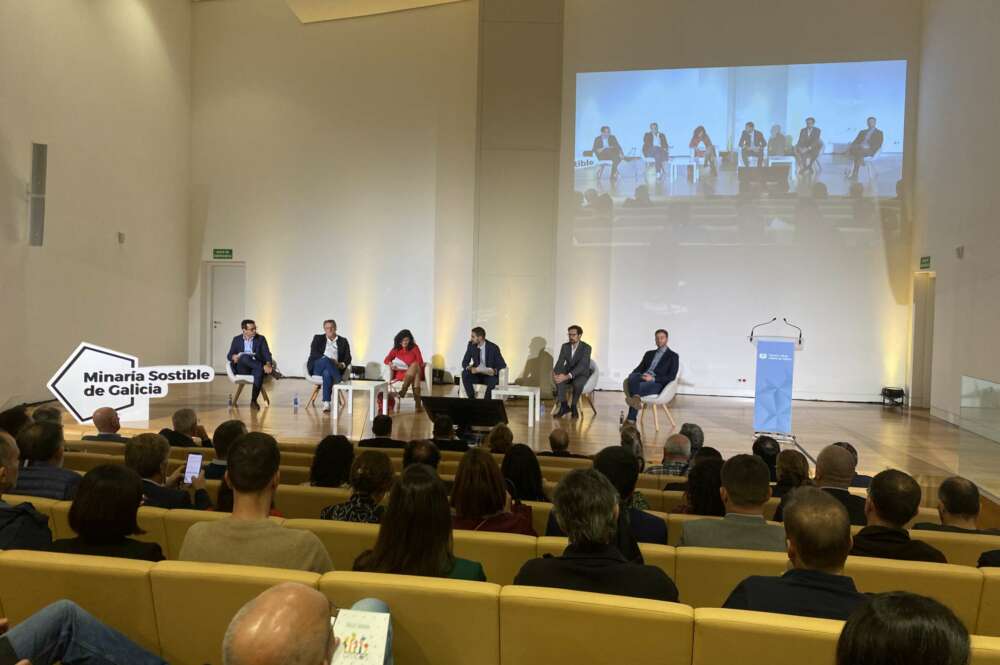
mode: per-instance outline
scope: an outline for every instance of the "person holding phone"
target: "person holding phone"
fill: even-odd
[[[168,475],[170,445],[163,436],[152,433],[145,433],[132,438],[126,446],[125,455],[125,464],[139,474],[143,482],[143,505],[170,509],[175,508],[206,510],[212,507],[212,502],[207,492],[203,470],[191,478],[190,486],[194,489],[194,501],[186,488],[180,487],[186,467],[182,465]]]

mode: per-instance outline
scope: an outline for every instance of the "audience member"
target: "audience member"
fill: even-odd
[[[677,433],[668,437],[664,446],[662,464],[649,467],[645,469],[644,473],[658,475],[686,476],[690,462],[691,454],[691,442],[685,435]]]
[[[223,479],[227,466],[228,451],[235,441],[247,433],[247,427],[242,420],[233,419],[224,422],[217,426],[213,434],[213,445],[215,452],[215,457],[204,467],[206,480],[219,480]]]
[[[639,466],[639,472],[643,473],[645,466],[644,449],[640,431],[632,421],[627,421],[620,429],[620,444],[631,452],[635,458]]]
[[[349,487],[350,474],[354,458],[354,447],[345,435],[328,435],[321,440],[315,450],[311,467],[309,485],[317,487],[338,488]]]
[[[701,427],[694,423],[683,423],[679,431],[679,433],[687,437],[690,442],[691,454],[692,458],[704,445],[704,433]]]
[[[753,442],[752,449],[753,455],[760,457],[765,463],[769,471],[770,478],[770,482],[774,482],[777,480],[776,471],[776,461],[781,449],[779,443],[773,437],[767,436],[760,436]]]
[[[864,475],[855,473],[850,486],[855,487],[868,488],[872,480],[872,476]],[[851,455],[854,461],[854,465],[856,468],[859,460],[858,453],[856,449],[850,442],[835,442],[833,445],[840,447],[848,451]]]
[[[62,424],[62,412],[59,408],[52,406],[39,406],[32,411],[31,415],[33,422],[50,422],[58,424]]]
[[[19,405],[0,412],[0,429],[12,435],[15,439],[22,428],[33,422],[28,413],[26,406]],[[21,451],[22,458],[26,458],[24,451]]]
[[[71,500],[74,496],[81,479],[80,475],[70,470],[62,468],[64,452],[63,425],[44,421],[30,424],[20,430],[17,438],[20,451],[30,451],[28,459],[19,473],[13,493],[60,500]]]
[[[466,441],[456,438],[454,424],[451,418],[446,415],[442,415],[435,418],[433,426],[433,441],[440,451],[454,451],[463,452],[469,449]]]
[[[517,501],[524,501],[549,502],[544,490],[544,484],[540,465],[533,450],[525,444],[514,444],[505,456],[501,464],[501,472],[513,499]]]
[[[716,460],[720,462],[724,461],[723,457],[719,451],[712,447],[704,446],[695,451],[692,446],[692,454],[686,475],[690,478],[691,473],[693,469],[698,463],[709,460]],[[664,491],[686,491],[688,488],[688,481],[667,483],[664,487]],[[719,504],[721,507],[721,499]]]
[[[801,486],[813,484],[809,476],[809,461],[799,450],[789,449],[780,452],[777,458],[776,465],[777,482],[772,489],[772,496],[781,498],[793,489]]]
[[[549,555],[526,562],[513,580],[515,584],[558,588],[652,599],[673,602],[678,601],[678,591],[672,580],[659,568],[646,565],[637,565],[627,560],[614,544],[619,515],[618,495],[616,489],[606,477],[595,469],[575,469],[565,476],[555,489],[553,511],[560,528],[568,537],[569,545],[559,557]]]
[[[721,517],[725,515],[726,508],[722,500],[720,491],[722,486],[721,471],[724,463],[722,460],[709,457],[694,464],[689,471],[683,503],[675,507],[671,512],[674,513]]]
[[[440,461],[440,452],[436,445],[430,440],[419,439],[410,441],[404,449],[403,460],[403,468],[405,469],[414,464],[421,464],[429,466],[436,472]]]
[[[822,450],[816,460],[814,484],[838,499],[846,507],[852,525],[863,526],[867,523],[865,507],[865,498],[850,493],[848,489],[855,474],[855,460],[845,448],[832,444]],[[773,520],[783,522],[785,496],[782,500],[777,509]]]
[[[243,606],[232,619],[224,636],[222,649],[223,665],[329,665],[340,642],[332,633],[331,615],[337,612],[325,596],[315,589],[300,583],[287,582],[269,588]],[[382,600],[366,598],[354,603],[352,610],[383,613],[389,614],[389,608]],[[392,627],[390,621],[385,650],[384,664],[393,664],[392,647]]]
[[[480,581],[487,581],[481,564],[454,556],[452,548],[452,521],[447,490],[432,468],[421,464],[415,464],[406,468],[390,492],[388,506],[382,520],[374,549],[364,551],[355,561],[353,568],[358,571],[416,575]]]
[[[962,477],[953,476],[946,479],[940,484],[938,492],[938,512],[940,519],[940,524],[924,522],[913,525],[913,529],[943,531],[960,533],[1000,534],[1000,530],[993,529],[983,530],[979,529],[977,524],[980,511],[980,495],[977,486],[972,482]]]
[[[865,508],[868,525],[855,535],[851,555],[892,559],[946,563],[946,558],[940,551],[925,542],[911,539],[905,525],[918,513],[921,497],[920,487],[912,477],[900,470],[886,469],[873,478]]]
[[[172,416],[173,429],[164,428],[158,433],[165,438],[172,447],[212,447],[212,442],[205,429],[199,422],[196,412],[190,408],[183,408],[176,411]]]
[[[194,523],[187,532],[179,556],[179,560],[264,566],[310,571],[322,574],[333,570],[333,564],[327,551],[317,536],[310,531],[284,528],[269,518],[273,497],[280,480],[280,453],[276,440],[268,434],[252,431],[239,439],[230,447],[225,480],[233,488],[234,502],[232,515],[223,519]]]
[[[144,433],[131,438],[125,448],[125,464],[136,472],[143,480],[144,505],[170,509],[179,508],[204,510],[210,508],[212,503],[205,488],[204,470],[191,481],[194,492],[194,503],[188,490],[179,487],[183,477],[185,465],[181,464],[174,471],[168,475],[170,445],[162,435],[150,433]]]
[[[372,422],[372,438],[364,439],[359,442],[359,447],[385,448],[404,448],[406,444],[402,441],[391,438],[393,422],[391,416],[384,414],[380,414],[375,416]]]
[[[817,488],[803,487],[795,491],[784,517],[787,537],[787,554],[793,568],[780,577],[751,576],[737,586],[724,604],[725,608],[844,620],[865,600],[865,596],[858,592],[852,579],[843,575],[843,568],[852,545],[849,519],[845,508],[833,497]]]
[[[471,448],[464,455],[458,467],[451,495],[451,505],[454,511],[453,528],[469,530],[514,533],[537,536],[532,526],[530,507],[519,504],[512,505],[503,476],[492,454],[482,448]]]
[[[143,481],[134,470],[119,464],[105,464],[93,468],[84,475],[68,515],[70,527],[78,537],[56,540],[49,550],[63,553],[95,555],[152,561],[162,561],[164,557],[159,544],[135,540],[129,536],[145,534],[138,524],[138,510],[143,500]]]
[[[538,456],[570,457],[573,458],[588,458],[588,456],[569,452],[569,436],[567,432],[560,428],[551,431],[548,437],[550,451],[542,451],[537,453]]]
[[[910,593],[899,591],[877,595],[859,607],[845,623],[836,646],[836,665],[970,665],[970,639],[966,628],[951,610],[935,600]]]
[[[122,436],[118,433],[120,429],[120,422],[118,413],[115,409],[108,407],[100,407],[93,412],[92,417],[92,421],[97,430],[96,434],[82,436],[82,440],[103,441],[114,442],[123,444],[128,442],[128,438]]]
[[[6,431],[0,430],[0,550],[17,549],[33,550],[46,548],[51,544],[52,538],[47,516],[38,512],[31,504],[26,502],[12,505],[3,500],[3,494],[16,484],[19,470],[19,451],[13,436]]]
[[[764,507],[770,497],[769,473],[767,466],[759,456],[742,454],[734,456],[725,462],[721,471],[721,487],[720,494],[726,510],[723,520],[709,519],[684,522],[680,545],[770,551],[785,551],[785,532],[781,526],[766,523],[763,516]]]
[[[141,648],[124,635],[104,624],[70,600],[60,600],[45,607],[11,628],[6,618],[0,618],[0,663],[15,665],[47,665],[58,662],[69,665],[166,665],[165,661]]]
[[[494,426],[488,433],[483,441],[482,446],[486,448],[492,453],[505,455],[510,449],[513,444],[513,433],[506,424],[501,423]]]
[[[347,502],[326,507],[321,512],[320,519],[364,523],[379,523],[384,513],[385,508],[379,504],[391,488],[393,481],[393,469],[391,461],[386,454],[378,450],[364,450],[356,457],[352,465],[350,476],[350,484],[353,491]]]

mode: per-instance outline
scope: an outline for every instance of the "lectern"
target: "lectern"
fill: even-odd
[[[795,438],[792,432],[792,402],[795,354],[802,348],[803,340],[801,329],[782,318],[785,325],[798,329],[798,334],[793,336],[781,335],[756,335],[756,329],[777,321],[776,317],[751,329],[749,340],[753,346],[756,360],[754,422],[755,436],[767,435],[779,440],[794,442]]]

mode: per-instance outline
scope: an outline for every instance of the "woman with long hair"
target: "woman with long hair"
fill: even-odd
[[[517,501],[526,501],[549,502],[544,490],[544,484],[539,462],[533,450],[525,444],[514,444],[506,454],[501,464],[501,472],[513,497]]]
[[[419,346],[415,343],[413,335],[409,329],[402,329],[395,336],[392,348],[384,359],[384,364],[389,366],[391,382],[402,382],[398,392],[400,398],[404,398],[412,385],[416,411],[422,411],[421,398],[421,389],[425,364]]]
[[[789,449],[779,452],[776,461],[776,470],[777,482],[772,488],[772,497],[782,497],[795,488],[805,485],[812,485],[809,474],[809,463],[806,457],[798,450]]]
[[[721,481],[721,470],[724,463],[721,459],[706,459],[691,468],[688,475],[688,485],[685,495],[685,502],[675,508],[672,512],[708,516],[724,516],[726,511],[720,495]]]
[[[451,498],[451,505],[454,511],[453,527],[457,529],[514,533],[536,536],[532,524],[530,507],[522,505],[511,506],[505,480],[492,454],[481,448],[471,448],[464,455],[456,472]]]
[[[382,520],[374,548],[359,555],[352,566],[355,571],[416,575],[480,581],[487,581],[481,564],[454,556],[452,541],[452,522],[446,488],[432,468],[422,464],[414,464],[406,468],[390,492],[388,506]]]
[[[350,473],[354,458],[354,448],[350,441],[344,435],[330,435],[323,438],[317,446],[311,467],[309,485],[317,487],[340,488],[349,486]]]
[[[692,137],[689,143],[689,147],[692,151],[692,156],[696,158],[701,157],[705,159],[705,164],[710,167],[712,175],[717,175],[716,153],[716,149],[704,127],[701,124],[694,129]]]

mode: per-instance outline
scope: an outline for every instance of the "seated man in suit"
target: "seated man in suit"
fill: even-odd
[[[439,450],[463,452],[467,451],[469,446],[467,442],[456,437],[455,428],[454,424],[450,416],[445,415],[441,415],[434,419],[433,428],[433,442]]]
[[[745,549],[767,551],[785,551],[785,530],[780,526],[766,523],[763,516],[764,508],[771,495],[769,472],[765,463],[758,456],[744,454],[734,456],[725,462],[722,468],[720,494],[727,512],[723,519],[707,519],[685,522],[679,545],[688,546]]]
[[[0,430],[0,550],[13,550],[17,549],[34,550],[46,549],[51,545],[52,535],[48,525],[48,517],[38,512],[30,503],[24,502],[12,504],[3,501],[3,494],[12,488],[17,483],[19,468],[19,451],[14,437],[4,430]]]
[[[178,508],[206,510],[212,507],[211,500],[205,488],[205,469],[193,479],[194,497],[193,504],[188,490],[178,487],[182,481],[185,465],[180,463],[175,471],[168,475],[170,445],[164,437],[158,434],[144,433],[132,438],[126,446],[125,453],[125,464],[137,472],[142,479],[144,496],[143,505],[169,509]]]
[[[867,598],[856,589],[853,579],[843,575],[843,569],[852,545],[850,526],[846,510],[836,499],[819,489],[807,486],[798,489],[786,512],[787,554],[793,568],[779,577],[751,576],[740,583],[729,596],[723,608],[779,613],[811,617],[844,620]]]
[[[501,370],[507,367],[499,347],[494,343],[486,339],[486,332],[484,328],[476,326],[471,332],[471,338],[461,364],[463,368],[462,381],[467,397],[471,399],[475,398],[474,384],[482,384],[486,385],[485,399],[491,399],[493,389],[498,383],[498,375]]]
[[[866,502],[864,497],[852,494],[848,490],[855,475],[855,458],[844,447],[832,444],[822,450],[816,460],[814,484],[830,494],[844,505],[847,510],[852,525],[863,526],[867,524],[867,517],[865,507]],[[782,499],[775,513],[774,521],[783,522],[784,506],[791,496],[787,493]]]
[[[204,468],[205,480],[222,480],[228,465],[228,452],[232,444],[239,438],[248,432],[245,422],[235,419],[222,422],[215,430],[212,442],[215,452],[215,457]]]
[[[392,417],[386,414],[379,414],[372,420],[372,438],[361,440],[358,445],[362,447],[387,448],[398,448],[402,449],[406,446],[405,442],[391,438],[392,428]]]
[[[199,423],[197,414],[192,408],[183,408],[173,412],[172,421],[173,428],[164,428],[158,433],[167,440],[171,447],[212,447],[212,441],[203,425]]]
[[[669,576],[657,567],[632,563],[624,557],[614,544],[620,509],[616,490],[609,480],[595,469],[574,469],[558,483],[553,496],[553,511],[561,531],[567,535],[570,543],[559,558],[549,555],[526,562],[515,577],[514,584],[541,587],[549,587],[677,602],[678,590]]]
[[[795,155],[797,163],[797,172],[802,173],[813,168],[815,162],[818,157],[822,144],[820,138],[821,134],[821,130],[815,126],[815,120],[812,116],[805,119],[805,127],[801,129],[797,142],[794,148]]]
[[[767,144],[766,139],[762,132],[756,130],[753,122],[747,122],[739,140],[738,147],[740,148],[743,165],[746,167],[750,166],[749,157],[756,157],[757,162],[756,166],[760,167],[763,162],[764,149]]]
[[[979,489],[972,481],[959,476],[952,476],[941,482],[938,492],[938,512],[941,524],[923,522],[913,525],[913,529],[979,534],[1000,535],[1000,529],[979,529],[978,520],[981,506]]]
[[[28,451],[26,462],[19,472],[13,493],[53,499],[62,501],[73,499],[82,477],[74,471],[62,468],[65,442],[62,425],[50,422],[37,422],[22,428],[17,437],[17,446],[22,451]]]
[[[657,176],[663,175],[663,164],[667,161],[669,154],[669,149],[666,135],[659,131],[657,122],[650,123],[650,131],[644,134],[643,143],[643,156],[655,159],[655,168]]]
[[[946,557],[938,550],[925,542],[911,539],[905,526],[917,513],[920,505],[921,493],[920,487],[910,475],[895,469],[888,469],[874,476],[866,503],[867,525],[855,535],[851,555],[903,560],[947,563]]]
[[[848,177],[852,179],[857,178],[859,170],[865,158],[875,155],[880,149],[884,139],[883,132],[876,127],[876,117],[868,117],[867,122],[867,128],[860,131],[849,147],[849,154],[853,161],[853,169]]]
[[[84,435],[81,440],[102,441],[106,441],[126,444],[129,439],[118,434],[120,427],[120,422],[117,410],[107,407],[100,407],[93,412],[92,417],[93,424],[97,429],[97,435]]]
[[[559,418],[571,413],[573,418],[578,418],[577,406],[584,387],[590,376],[591,349],[590,345],[582,341],[582,328],[578,325],[571,325],[568,329],[568,341],[562,345],[558,359],[553,368],[553,379],[556,385],[558,402],[561,406],[555,417]],[[566,390],[571,387],[573,393],[571,406],[567,405]]]
[[[576,454],[569,452],[569,446],[570,442],[568,433],[562,429],[554,429],[549,435],[548,439],[551,450],[538,452],[537,456],[569,457],[574,458],[590,458],[586,455]]]
[[[348,374],[352,359],[348,340],[338,335],[336,322],[331,318],[323,322],[324,334],[315,335],[311,343],[310,354],[307,363],[307,370],[310,375],[319,375],[323,377],[322,394],[323,412],[329,412],[331,408],[331,398],[334,385],[341,382],[344,372]]]
[[[667,347],[668,341],[668,332],[662,328],[655,332],[655,342],[656,348],[645,353],[640,363],[626,379],[623,387],[629,408],[627,420],[633,423],[637,420],[638,410],[642,404],[641,397],[648,395],[657,395],[670,383],[676,378],[679,367],[679,355]]]
[[[607,160],[612,161],[612,168],[611,179],[615,181],[618,177],[618,170],[620,162],[624,159],[624,153],[616,137],[611,132],[609,126],[602,126],[600,135],[595,138],[593,144],[592,148],[595,158],[602,160]]]
[[[264,375],[273,373],[273,361],[266,338],[256,333],[256,323],[252,320],[246,319],[241,322],[242,334],[234,337],[227,357],[230,361],[234,374],[243,375],[249,374],[253,376],[253,383],[251,399],[251,408],[260,409],[258,399],[263,383]]]

